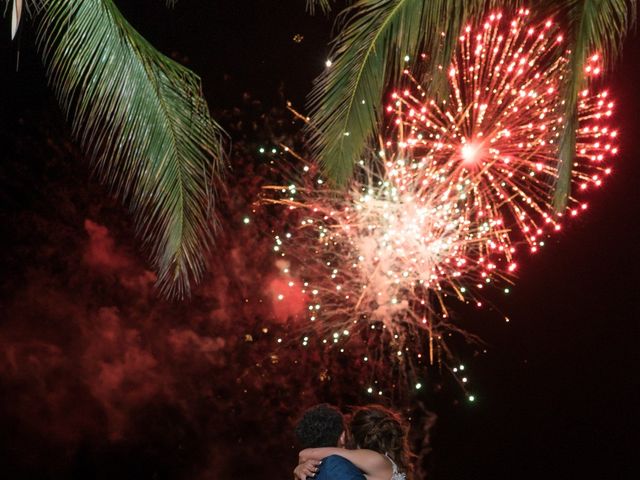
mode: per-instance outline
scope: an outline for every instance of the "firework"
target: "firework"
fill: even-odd
[[[522,244],[535,252],[549,233],[560,228],[563,215],[554,213],[551,202],[558,165],[558,143],[564,124],[565,107],[560,94],[569,66],[558,30],[550,20],[531,28],[527,10],[521,10],[512,21],[506,21],[501,14],[493,14],[483,23],[465,28],[448,72],[450,95],[440,102],[429,98],[407,70],[408,86],[392,94],[387,109],[388,137],[379,150],[361,161],[351,188],[346,194],[327,189],[313,167],[305,166],[302,179],[279,189],[283,195],[275,201],[295,212],[293,229],[276,237],[275,251],[283,258],[283,274],[290,276],[289,288],[302,290],[308,299],[308,318],[325,344],[341,344],[356,334],[372,350],[393,358],[411,369],[424,360],[434,363],[434,345],[446,354],[448,350],[443,338],[448,332],[463,332],[450,317],[451,298],[482,306],[482,289],[497,284],[507,292],[517,266],[515,257]],[[586,90],[580,94],[576,160],[573,177],[578,192],[600,184],[608,173],[607,158],[616,153],[616,131],[607,126],[613,106],[605,91],[593,96]],[[592,55],[586,68],[589,75],[598,75],[600,56]],[[572,200],[571,216],[587,206]],[[303,336],[303,345],[308,345],[309,337]]]
[[[459,47],[448,70],[450,96],[444,101],[430,100],[408,70],[404,73],[412,80],[409,88],[393,94],[387,109],[400,133],[395,140],[387,141],[385,147],[392,150],[408,150],[410,157],[438,167],[450,181],[452,195],[457,195],[471,222],[482,223],[487,217],[507,226],[511,232],[506,241],[526,240],[535,253],[540,241],[549,230],[560,230],[560,215],[554,215],[550,202],[558,168],[558,143],[564,127],[565,106],[561,92],[570,65],[563,49],[563,37],[551,20],[530,27],[529,10],[521,10],[513,20],[507,22],[500,13],[493,14],[476,27],[467,26],[459,39]],[[601,185],[603,177],[610,173],[605,160],[618,151],[615,145],[617,132],[606,125],[614,107],[605,90],[593,96],[585,89],[580,95],[578,110],[580,125],[577,135],[577,162],[573,168],[574,181],[581,190]],[[586,74],[592,77],[600,74],[600,56],[595,54],[588,59]],[[572,198],[572,215],[577,214],[576,199]]]

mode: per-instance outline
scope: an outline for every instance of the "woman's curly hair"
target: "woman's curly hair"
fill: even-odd
[[[355,409],[351,417],[350,428],[352,440],[358,448],[369,449],[390,457],[398,467],[400,471],[406,474],[407,478],[411,478],[412,469],[411,464],[412,456],[409,445],[408,436],[408,425],[398,413],[379,405],[369,405]]]

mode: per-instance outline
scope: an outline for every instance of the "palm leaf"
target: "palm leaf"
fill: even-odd
[[[441,66],[449,63],[462,24],[470,16],[497,2],[485,0],[359,0],[340,13],[341,32],[333,42],[331,55],[332,65],[316,80],[309,99],[312,120],[308,128],[312,150],[322,165],[326,175],[337,184],[344,184],[351,176],[354,165],[375,133],[380,120],[382,96],[387,85],[398,80],[405,65],[405,54],[413,58],[424,52],[428,59],[429,93],[441,91],[446,84]]]
[[[49,79],[62,108],[72,123],[72,132],[93,161],[99,176],[130,207],[142,242],[158,275],[157,284],[163,294],[180,297],[188,295],[192,286],[203,274],[205,257],[211,246],[214,224],[212,181],[219,175],[222,162],[221,130],[211,118],[201,92],[200,80],[196,75],[158,52],[126,21],[111,0],[43,0],[36,18],[38,25],[38,45],[43,55]]]
[[[566,122],[560,141],[558,174],[554,195],[554,207],[559,213],[566,207],[570,193],[570,185],[576,145],[576,134],[578,126],[577,105],[578,94],[584,88],[586,81],[584,71],[587,56],[595,52],[600,53],[611,67],[621,53],[622,44],[629,27],[636,21],[636,0],[572,0],[565,3],[565,12],[568,20],[570,44],[572,48],[570,63],[570,77],[565,85],[566,109]]]

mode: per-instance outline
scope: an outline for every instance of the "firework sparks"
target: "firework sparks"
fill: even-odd
[[[449,70],[450,96],[440,103],[426,97],[423,90],[407,70],[413,87],[393,94],[387,109],[401,134],[396,141],[387,140],[386,149],[408,149],[412,158],[439,166],[462,202],[471,222],[481,223],[485,217],[506,224],[513,233],[506,240],[527,240],[533,252],[538,249],[540,240],[550,230],[560,230],[560,223],[550,207],[552,188],[558,171],[558,142],[564,126],[564,103],[560,92],[569,67],[562,43],[562,36],[551,20],[532,27],[528,10],[520,10],[517,16],[508,23],[500,13],[493,14],[475,28],[468,26],[460,37],[459,46]],[[612,171],[605,165],[607,157],[618,153],[615,144],[617,132],[606,125],[614,107],[606,91],[593,95],[584,89],[578,104],[580,125],[577,135],[577,162],[573,172],[579,190],[601,185],[603,177]],[[601,73],[599,54],[588,59],[586,74],[593,77]],[[570,211],[574,215],[579,211],[574,207]]]
[[[563,214],[554,214],[551,201],[558,165],[558,145],[563,126],[564,104],[560,91],[569,67],[559,31],[550,20],[532,28],[525,9],[510,22],[497,13],[475,27],[465,28],[448,74],[450,94],[444,101],[430,100],[409,72],[405,72],[411,81],[408,88],[394,93],[387,109],[391,134],[378,153],[362,161],[350,191],[345,194],[327,190],[313,168],[305,167],[302,181],[280,189],[284,195],[278,201],[297,211],[296,228],[276,237],[275,251],[290,262],[282,272],[299,278],[288,283],[307,295],[309,317],[325,343],[336,344],[356,331],[374,334],[378,346],[411,369],[424,361],[425,345],[432,363],[435,343],[447,354],[442,337],[447,332],[462,332],[449,317],[450,298],[482,306],[481,290],[490,285],[509,285],[516,269],[515,254],[522,243],[537,252],[547,234],[560,229]],[[573,179],[578,191],[601,185],[604,176],[610,173],[607,158],[617,153],[616,132],[607,125],[613,106],[606,91],[592,96],[586,89],[580,96],[576,160]],[[599,55],[592,55],[586,68],[589,75],[600,74]],[[587,205],[572,198],[571,216],[576,214]]]
[[[289,292],[282,293],[282,300],[301,289],[308,299],[308,318],[324,343],[342,348],[344,341],[366,331],[370,348],[364,359],[372,366],[376,357],[392,355],[411,370],[418,359],[434,361],[434,339],[439,339],[445,331],[454,329],[447,321],[445,297],[452,295],[465,300],[464,281],[481,281],[484,270],[478,267],[479,254],[496,230],[477,227],[467,221],[455,202],[441,202],[447,183],[436,171],[430,172],[429,188],[423,185],[426,173],[423,165],[396,159],[385,162],[377,169],[365,162],[361,162],[359,179],[345,197],[327,189],[288,187],[280,191],[286,197],[276,201],[290,206],[296,225],[291,230],[275,237],[274,249],[281,258],[282,273],[289,278]],[[413,356],[407,344],[409,337],[431,346],[425,359]],[[318,181],[313,169],[309,169],[308,176]],[[311,341],[304,335],[303,346]]]

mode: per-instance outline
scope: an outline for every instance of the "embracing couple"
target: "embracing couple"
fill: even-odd
[[[345,418],[339,410],[327,404],[320,404],[306,411],[296,426],[295,431],[303,450],[299,452],[299,462],[294,471],[295,480],[304,480],[311,478],[318,480],[407,480],[411,478],[411,453],[408,446],[408,429],[399,414],[379,405],[372,405],[356,408],[352,413],[348,429],[345,424]]]

